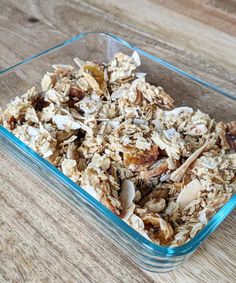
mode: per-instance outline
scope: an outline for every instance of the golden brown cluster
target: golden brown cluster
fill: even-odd
[[[53,72],[46,73],[42,79],[40,91],[33,87],[20,97],[16,97],[1,114],[0,120],[6,128],[59,169],[93,196],[144,236],[161,245],[176,246],[184,244],[197,234],[214,214],[234,193],[236,184],[236,157],[235,148],[236,126],[235,121],[228,124],[221,122],[217,123],[206,114],[188,107],[174,107],[174,100],[159,86],[155,86],[145,81],[145,74],[137,71],[141,63],[138,53],[134,52],[132,57],[118,52],[108,64],[97,62],[84,62],[77,58],[73,59],[77,66],[65,65],[53,65]]]

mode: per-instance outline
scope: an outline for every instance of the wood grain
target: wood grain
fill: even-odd
[[[138,6],[136,0],[124,1],[104,0],[101,6],[100,0],[88,0],[87,2],[97,6],[98,11],[104,12],[111,17],[113,17],[123,26],[142,31],[143,37],[137,44],[152,53],[156,54],[160,57],[191,73],[211,82],[235,94],[236,72],[236,54],[235,50],[236,42],[235,34],[236,18],[235,7],[233,3],[227,5],[232,13],[226,13],[223,9],[218,7],[216,3],[204,0],[183,0],[179,1],[171,0],[145,0],[139,1]],[[146,43],[151,39],[152,40],[147,47]],[[227,79],[228,82],[225,84],[222,79]],[[147,42],[144,36],[148,37]]]
[[[49,190],[45,185],[0,150],[0,282],[198,282],[236,282],[236,233],[235,212],[233,212],[214,234],[191,258],[185,265],[176,271],[166,274],[149,273],[140,269],[115,247],[84,221],[80,215],[62,198]],[[98,30],[112,32],[126,39],[136,45],[194,74],[214,83],[231,92],[235,92],[236,78],[236,55],[235,51],[236,9],[235,1],[205,0],[155,1],[104,1],[93,0],[85,1],[27,1],[1,0],[0,5],[0,67],[3,68],[16,63],[23,58],[44,50],[81,32]]]

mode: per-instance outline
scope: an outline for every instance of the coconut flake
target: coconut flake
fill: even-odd
[[[173,110],[168,111],[164,111],[165,116],[169,116],[172,115],[177,116],[181,113],[186,112],[191,114],[193,113],[193,109],[189,107],[176,107],[178,108],[174,108]]]
[[[59,105],[60,103],[60,97],[58,93],[53,89],[49,89],[45,94],[45,100],[50,101]]]
[[[151,143],[146,140],[146,139],[142,137],[138,137],[135,144],[137,148],[141,149],[142,150],[150,150],[151,146]]]
[[[194,136],[199,136],[203,135],[207,133],[208,129],[206,126],[207,125],[201,124],[193,124],[188,130],[186,133],[189,135]]]
[[[176,134],[178,134],[176,130],[174,128],[170,128],[170,129],[163,131],[166,137],[170,140],[176,136]]]
[[[25,120],[30,121],[34,123],[38,123],[39,121],[39,120],[37,116],[36,112],[34,108],[28,108],[26,111],[25,116]]]
[[[144,125],[148,125],[148,122],[146,120],[142,119],[134,118],[133,123],[134,124],[138,126]]]
[[[72,173],[74,169],[75,168],[77,163],[76,164],[76,160],[70,159],[64,159],[61,165],[63,173],[68,176],[72,175]]]
[[[120,123],[119,121],[113,120],[108,120],[110,121],[106,121],[106,124],[110,125],[113,129],[115,129],[119,127]]]
[[[141,65],[141,62],[139,54],[135,51],[134,51],[131,57],[132,58],[134,63],[136,66],[137,67]]]
[[[120,199],[122,207],[124,212],[128,211],[127,210],[132,204],[135,197],[135,187],[132,181],[126,179],[122,181],[121,190]]]
[[[127,93],[127,90],[123,89],[118,89],[112,93],[111,96],[111,100],[113,101],[118,99]]]
[[[206,215],[206,209],[202,209],[204,210],[200,211],[198,218],[198,219],[202,224],[206,225],[208,222]]]
[[[56,115],[52,117],[53,122],[57,125],[57,127],[59,130],[72,129],[74,130],[82,128],[80,123],[74,121],[72,117],[65,115]]]
[[[40,133],[40,132],[39,128],[34,128],[36,127],[29,126],[27,130],[27,134],[28,132],[29,136],[34,137],[38,136]]]
[[[47,73],[47,75],[46,73],[42,79],[41,84],[43,92],[44,91],[48,91],[50,88],[52,83],[50,75]]]
[[[151,122],[155,127],[158,133],[159,131],[159,134],[162,130],[162,124],[159,119],[156,119]]]
[[[45,151],[43,151],[43,158],[47,158],[51,156],[53,153],[52,149],[48,148],[50,149],[48,149]]]
[[[96,101],[100,101],[100,97],[99,94],[98,96],[96,92],[92,92],[91,97],[92,100]]]
[[[177,201],[175,201],[179,204],[179,208],[182,210],[184,209],[186,205],[187,205],[194,200],[198,198],[197,197],[202,188],[201,183],[196,179],[195,179],[190,182],[183,188],[178,196]]]

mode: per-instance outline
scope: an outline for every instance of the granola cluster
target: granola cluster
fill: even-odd
[[[195,111],[189,107],[174,107],[174,100],[159,86],[155,86],[145,81],[145,73],[136,72],[141,60],[135,51],[131,57],[118,52],[108,64],[97,62],[84,62],[75,57],[76,67],[68,65],[53,65],[53,71],[45,74],[42,80],[40,92],[33,87],[20,97],[16,97],[0,115],[0,122],[16,136],[54,165],[70,178],[144,236],[161,245],[178,246],[187,242],[198,233],[215,213],[235,192],[236,182],[236,122],[225,124],[221,122],[217,123],[206,114],[199,110]]]

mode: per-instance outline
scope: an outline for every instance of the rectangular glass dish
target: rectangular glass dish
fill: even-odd
[[[42,76],[49,70],[53,64],[69,64],[74,65],[73,58],[78,57],[83,60],[108,62],[116,52],[122,52],[131,56],[134,50],[139,53],[142,64],[138,71],[147,73],[147,81],[160,86],[173,97],[177,106],[186,105],[209,114],[213,118],[218,121],[229,121],[236,120],[236,97],[206,82],[192,76],[180,70],[172,65],[133,46],[121,39],[111,34],[95,33],[83,33],[76,37],[21,62],[0,72],[0,106],[3,110],[12,99],[24,93],[33,86],[40,85]],[[128,225],[61,172],[0,125],[0,148],[35,174],[53,190],[58,192],[76,207],[84,217],[106,237],[127,254],[133,261],[146,270],[157,272],[165,272],[175,269],[186,261],[189,257],[218,226],[236,206],[236,195],[232,196],[230,200],[221,208],[201,231],[189,242],[179,247],[166,247],[160,246],[148,240]]]

